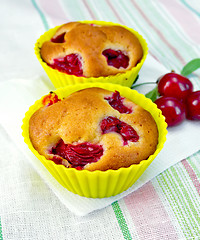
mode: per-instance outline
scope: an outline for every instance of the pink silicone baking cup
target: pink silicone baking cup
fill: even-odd
[[[116,25],[121,26],[125,28],[131,32],[137,37],[141,44],[143,49],[143,56],[140,62],[134,67],[130,70],[127,71],[123,73],[119,73],[115,75],[111,75],[106,77],[88,77],[90,78],[82,77],[78,77],[74,75],[70,75],[59,71],[50,67],[46,64],[41,57],[40,52],[41,47],[44,42],[48,41],[52,38],[56,31],[60,26],[58,26],[49,30],[42,35],[37,41],[35,45],[35,53],[40,63],[52,82],[55,87],[56,88],[65,87],[65,86],[74,84],[91,82],[112,83],[130,87],[133,83],[137,77],[138,74],[146,58],[148,53],[148,49],[147,44],[145,40],[139,33],[132,29],[122,25],[110,22],[98,21],[92,20],[94,21],[79,21],[81,22],[90,24],[111,26]]]
[[[165,140],[166,142],[167,125],[161,112],[154,103],[143,95],[138,93],[137,91],[117,84],[101,83],[87,83],[81,84],[71,85],[67,87],[58,89],[55,92],[59,98],[65,98],[72,93],[86,88],[97,87],[109,90],[114,92],[116,90],[120,92],[120,95],[129,99],[142,107],[151,113],[157,125],[159,134],[158,143],[156,151],[145,160],[143,160],[138,164],[134,164],[127,168],[121,168],[117,170],[113,170],[101,171],[97,170],[92,172],[87,170],[78,170],[74,168],[67,168],[62,165],[58,165],[38,153],[34,148],[29,137],[29,120],[33,113],[43,106],[42,103],[42,98],[36,101],[29,109],[26,113],[24,118],[22,127],[24,140],[27,145],[37,158],[46,168],[51,174],[63,187],[76,194],[87,197],[96,198],[102,198],[116,195],[126,190],[134,184],[152,162],[163,147]]]

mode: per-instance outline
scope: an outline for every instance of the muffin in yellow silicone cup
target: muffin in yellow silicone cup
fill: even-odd
[[[130,87],[135,80],[146,58],[148,51],[147,44],[143,37],[139,33],[132,29],[122,25],[109,22],[99,21],[82,21],[78,22],[71,22],[51,29],[44,33],[38,40],[35,45],[35,53],[39,61],[56,88],[62,87],[73,84],[91,82],[113,83]]]
[[[124,86],[118,84],[86,83],[73,85],[64,88],[60,88],[36,101],[28,110],[23,121],[22,127],[24,140],[30,149],[52,175],[63,187],[76,194],[87,197],[96,198],[102,198],[116,195],[126,190],[134,184],[151,163],[163,147],[166,138],[167,130],[167,125],[161,112],[152,101],[136,91]]]

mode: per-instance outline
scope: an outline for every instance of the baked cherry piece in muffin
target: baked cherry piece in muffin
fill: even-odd
[[[128,30],[120,26],[104,26],[75,22],[71,22],[61,26],[56,32],[54,36],[48,41],[43,43],[40,53],[43,60],[51,67],[67,74],[70,74],[78,76],[91,77],[96,77],[113,75],[127,71],[136,66],[142,58],[143,54],[142,46],[136,36]]]
[[[69,168],[86,169],[91,171],[100,170],[117,169],[123,167],[128,167],[133,164],[137,164],[142,160],[146,159],[155,152],[158,141],[158,132],[156,123],[150,113],[138,105],[120,95],[117,91],[113,92],[95,87],[77,91],[61,101],[58,97],[54,103],[50,105],[47,101],[42,101],[45,105],[35,112],[30,119],[29,131],[31,141],[35,149],[42,155],[58,164],[62,164]],[[44,99],[53,98],[45,96]]]

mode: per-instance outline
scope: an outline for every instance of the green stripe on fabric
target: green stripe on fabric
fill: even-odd
[[[183,165],[179,165],[179,167],[174,169],[178,172],[175,175],[177,174],[180,182],[180,184],[179,184],[182,190],[184,197],[188,203],[189,211],[190,211],[191,219],[193,220],[192,225],[193,231],[194,229],[194,234],[196,234],[196,236],[199,232],[200,222],[200,216],[198,215],[196,206],[198,206],[200,200],[198,192],[197,192],[195,187],[193,184],[192,180],[188,180],[191,179],[187,171]],[[187,179],[187,181],[184,180]],[[192,192],[191,190],[192,187]]]
[[[157,9],[153,4],[153,2],[147,1],[141,1],[140,5],[138,7],[141,9],[145,8],[145,14],[147,18],[152,25],[154,34],[155,34],[156,38],[159,42],[159,46],[162,41],[162,43],[165,56],[169,55],[168,59],[173,59],[173,67],[179,68],[180,70],[183,64],[181,58],[183,57],[179,57],[179,52],[176,52],[176,48],[172,45],[174,35],[176,38],[177,34],[172,34],[173,30],[172,26],[168,27],[167,28],[168,23],[165,19],[165,14],[163,14],[160,10],[160,5]],[[165,26],[164,33],[163,35],[162,31],[164,25]],[[157,45],[157,41],[155,41],[156,46]],[[160,51],[161,47],[159,47]]]
[[[50,29],[49,28],[49,26],[46,19],[44,15],[38,6],[35,0],[31,0],[32,3],[35,8],[39,14],[40,16],[45,29],[46,30]]]
[[[185,219],[181,217],[180,216],[180,212],[179,207],[180,209],[179,205],[177,206],[176,207],[177,203],[175,199],[174,194],[172,194],[172,192],[167,180],[166,179],[167,172],[168,170],[165,171],[165,172],[161,174],[156,178],[160,187],[162,190],[171,207],[178,222],[180,227],[181,227],[183,233],[185,233],[185,229],[182,224],[181,221],[182,218],[184,223],[185,223]]]
[[[91,17],[89,12],[84,3],[82,0],[80,1],[81,0],[66,1],[62,0],[62,6],[63,6],[65,11],[71,20],[72,19],[73,21],[84,20],[92,20],[92,17]]]
[[[198,55],[197,54],[193,49],[193,45],[191,48],[191,42],[187,39],[187,35],[185,35],[175,21],[172,22],[171,19],[167,18],[167,14],[163,14],[164,11],[166,11],[165,8],[164,9],[160,3],[159,5],[154,2],[152,2],[146,1],[144,7],[146,7],[146,13],[153,24],[160,30],[165,26],[165,38],[169,40],[168,44],[172,44],[170,45],[175,49],[179,49],[179,52],[177,52],[180,56],[180,57],[186,61],[194,58]],[[183,66],[181,61],[180,63],[180,58],[179,61],[177,55],[176,58],[179,62],[179,69],[180,71]],[[180,44],[181,41],[181,46]]]
[[[196,188],[194,185],[189,173],[188,172],[183,163],[182,166],[180,164],[180,170],[182,171],[179,171],[180,175],[180,176],[183,180],[185,189],[186,189],[187,193],[189,193],[190,200],[191,199],[192,199],[192,203],[194,208],[194,210],[193,214],[196,215],[196,211],[195,207],[198,206],[200,198]],[[196,221],[200,223],[200,217],[196,216],[196,217],[198,220]],[[188,161],[187,159],[187,163],[190,165]],[[184,182],[184,180],[186,179],[188,180]]]
[[[76,0],[70,1],[66,1],[62,0],[62,5],[67,13],[68,17],[69,15],[71,20],[72,19],[73,21],[78,20],[82,20],[84,19],[84,15],[82,9],[79,4],[78,4]]]
[[[200,179],[200,170],[199,172],[200,166],[200,150],[199,152],[187,158],[188,163],[189,163],[195,172],[198,178]]]
[[[194,201],[188,193],[186,188],[185,187],[186,182],[183,180],[188,179],[188,175],[185,179],[183,178],[181,179],[179,173],[178,175],[177,170],[180,171],[178,172],[183,171],[180,167],[178,164],[176,169],[176,167],[172,167],[168,170],[158,176],[157,179],[158,183],[169,202],[170,205],[178,221],[183,233],[186,237],[194,237],[194,233],[197,236],[199,229],[198,231],[199,226],[198,221],[199,221],[193,201]]]
[[[180,189],[180,185],[176,183],[176,177],[178,180],[178,177],[173,168],[173,166],[169,171],[169,175],[168,180],[171,179],[171,180],[173,179],[171,187],[172,186],[175,193],[176,191],[176,198],[178,201],[180,207],[179,209],[181,210],[181,214],[180,218],[183,217],[184,217],[185,221],[184,224],[187,235],[187,237],[194,237],[192,230],[193,225],[194,223],[196,227],[196,224],[191,213],[191,209],[188,206],[187,201],[189,201],[188,195],[187,194],[187,199],[183,196]],[[170,170],[172,170],[172,174],[171,175]],[[187,211],[187,217],[185,214]]]
[[[109,7],[107,3],[106,4],[105,0],[100,0],[102,1],[96,0],[87,0],[88,4],[96,17],[97,21],[98,20],[106,21],[117,22],[117,19],[113,12]]]
[[[165,66],[169,69],[171,69],[170,63],[166,62],[166,57],[169,59],[175,58],[171,56],[171,52],[170,48],[169,51],[165,51],[163,50],[167,47],[163,44],[165,43],[162,43],[162,48],[161,46],[158,50],[157,43],[159,38],[156,34],[155,31],[152,31],[151,28],[143,18],[134,7],[131,3],[128,3],[128,1],[124,1],[123,3],[117,2],[118,6],[119,4],[120,12],[121,12],[125,13],[123,15],[123,20],[124,18],[126,22],[130,22],[135,30],[139,32],[147,41],[148,39],[148,44],[151,48],[156,56],[160,59],[161,59],[161,62],[165,63]],[[133,15],[133,10],[131,9],[134,9],[134,13]],[[161,40],[159,43],[161,44]],[[168,54],[168,58],[167,56]]]
[[[132,238],[130,233],[125,219],[120,207],[118,202],[117,201],[113,203],[112,202],[112,207],[114,211],[116,217],[121,230],[124,237],[124,239],[128,240],[132,240]]]
[[[3,240],[2,229],[1,220],[0,223],[0,240]]]
[[[188,4],[185,0],[181,0],[181,1],[183,4],[184,5],[190,10],[194,13],[199,17],[200,17],[200,13],[195,9]]]

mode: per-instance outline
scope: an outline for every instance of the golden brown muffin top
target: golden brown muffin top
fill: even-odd
[[[72,74],[85,76],[86,77],[94,77],[114,75],[118,73],[127,71],[136,66],[143,56],[143,49],[137,37],[133,33],[121,26],[99,26],[91,24],[87,24],[78,22],[71,22],[61,26],[57,31],[51,40],[44,43],[41,48],[41,57],[45,62],[54,68],[58,69],[55,60],[59,61],[66,62],[66,56],[77,57],[76,60],[80,62],[81,74],[80,72],[76,74],[72,72]]]
[[[37,151],[48,159],[61,159],[60,163],[68,167],[75,167],[80,165],[74,166],[69,157],[64,157],[60,154],[64,147],[69,146],[76,151],[75,147],[85,143],[89,149],[94,148],[100,151],[96,162],[85,164],[81,169],[98,170],[117,169],[121,167],[127,167],[133,164],[136,164],[143,160],[147,159],[156,149],[158,141],[158,133],[157,126],[151,114],[138,105],[127,99],[120,96],[118,92],[114,93],[100,88],[89,88],[74,93],[62,100],[50,106],[45,106],[36,111],[31,117],[29,130],[31,142]],[[131,134],[135,135],[132,139]],[[61,148],[57,151],[58,146]]]

